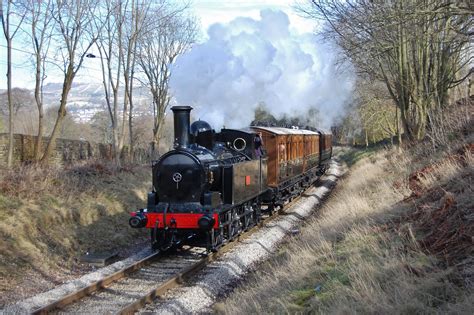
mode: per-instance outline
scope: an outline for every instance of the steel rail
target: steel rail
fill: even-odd
[[[178,287],[195,274],[202,269],[209,263],[217,259],[224,254],[229,251],[242,241],[242,240],[247,238],[259,229],[260,225],[256,225],[237,236],[234,240],[228,242],[220,248],[218,252],[211,253],[196,263],[186,268],[155,288],[151,290],[145,295],[135,302],[131,303],[117,313],[120,314],[133,314],[147,304],[152,303],[154,299],[163,297],[168,290]],[[271,218],[275,218],[278,216],[273,216],[261,221],[261,223]]]
[[[92,293],[105,288],[115,282],[125,277],[129,274],[140,269],[144,266],[148,264],[155,258],[159,256],[160,252],[156,252],[116,272],[90,284],[85,287],[80,289],[61,298],[56,301],[34,310],[31,314],[47,314],[53,310],[60,309],[75,302]]]
[[[220,248],[218,252],[210,254],[193,265],[186,268],[155,288],[150,291],[139,299],[131,303],[118,312],[118,314],[125,315],[133,314],[137,311],[143,308],[146,304],[150,304],[157,298],[163,298],[165,293],[169,290],[178,287],[195,274],[206,266],[210,262],[214,261],[225,253],[229,251],[243,240],[247,238],[262,227],[264,222],[274,220],[282,213],[284,209],[281,209],[277,215],[269,216],[263,219],[256,225],[239,235],[232,241],[228,242]],[[295,197],[290,201],[284,205],[284,208],[288,208],[302,198],[302,194]]]
[[[156,298],[161,298],[169,290],[179,286],[208,264],[233,248],[242,240],[247,238],[267,222],[277,218],[282,211],[298,201],[303,196],[298,194],[293,200],[286,203],[282,209],[272,215],[262,219],[259,223],[248,230],[240,234],[234,239],[226,243],[215,253],[211,253],[194,264],[185,268],[134,302],[129,304],[118,313],[120,314],[132,314],[146,305],[150,303]],[[115,282],[126,277],[136,271],[151,263],[152,260],[160,256],[161,252],[156,252],[116,272],[90,284],[51,303],[34,310],[31,314],[47,314],[51,312],[65,307],[109,286]]]
[[[126,277],[136,271],[149,264],[156,258],[160,256],[161,252],[156,252],[116,272],[90,284],[55,301],[39,308],[35,309],[31,314],[47,314],[55,310],[61,309],[80,300],[85,297],[105,288],[117,281]],[[238,236],[235,240],[224,245],[219,252],[210,254],[205,257],[195,264],[186,268],[175,275],[162,284],[159,288],[155,289],[157,296],[161,295],[169,289],[175,287],[181,283],[183,279],[189,277],[192,273],[201,269],[209,262],[214,260],[220,255],[231,249],[234,245],[238,243],[243,236],[253,232],[258,228],[255,225],[254,227]],[[146,299],[146,296],[152,296],[151,292],[141,298],[140,301]]]

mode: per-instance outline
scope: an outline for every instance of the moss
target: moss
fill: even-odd
[[[338,260],[344,261],[346,257],[351,256],[349,255],[357,254],[366,258],[374,258],[374,252],[372,248],[373,244],[379,244],[381,240],[376,234],[364,234],[363,237],[356,237],[352,236],[348,237],[343,241],[336,243],[334,247],[334,251]]]
[[[12,197],[8,197],[0,194],[0,221],[2,221],[9,217],[9,216],[15,212],[15,210],[21,207],[22,203],[19,199]]]
[[[331,268],[326,271],[326,275],[327,279],[325,285],[326,283],[326,287],[329,287],[333,285],[337,285],[342,284],[340,285],[350,286],[350,280],[348,275],[344,269],[345,268]],[[324,284],[323,287],[324,289]]]
[[[61,202],[58,198],[58,197],[52,195],[46,194],[40,199],[39,204],[41,209],[45,211],[49,211],[53,209],[51,208],[57,208],[61,206]]]
[[[359,161],[372,156],[377,152],[381,150],[381,147],[368,147],[370,148],[362,149],[353,149],[344,151],[340,156],[341,161],[342,160],[350,167],[357,163]]]
[[[305,306],[310,299],[315,296],[316,292],[313,288],[309,288],[305,289],[301,289],[292,291],[290,294],[292,298],[292,303],[299,306]]]

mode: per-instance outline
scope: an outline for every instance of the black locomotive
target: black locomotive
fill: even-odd
[[[217,134],[208,123],[199,120],[190,125],[190,112],[192,108],[188,106],[174,106],[172,110],[174,114],[175,148],[162,156],[159,160],[153,163],[153,189],[148,195],[147,208],[133,213],[129,221],[130,225],[135,228],[145,227],[151,230],[152,248],[165,250],[175,245],[186,244],[205,247],[209,250],[216,250],[224,243],[235,238],[242,232],[257,224],[264,212],[271,212],[286,201],[299,194],[323,173],[331,156],[331,136],[322,132],[272,127],[251,127],[243,129],[223,129]]]

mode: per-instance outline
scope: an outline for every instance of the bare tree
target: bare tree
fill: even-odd
[[[8,90],[0,94],[0,113],[5,116],[9,116],[10,110],[14,115],[14,116],[18,114],[23,108],[28,108],[29,111],[32,104],[33,99],[30,90],[21,88],[12,88],[10,92]],[[10,98],[7,96],[10,94]]]
[[[92,141],[102,143],[112,143],[112,138],[110,124],[110,120],[109,113],[105,111],[100,111],[95,113],[90,122],[92,133]]]
[[[37,122],[36,118],[37,114],[34,95],[31,90],[16,87],[11,90],[14,116],[14,120],[13,124],[14,128],[14,133],[26,134],[27,135],[34,135],[37,131]],[[0,94],[0,112],[4,117],[8,117],[8,102],[7,91]]]
[[[33,64],[35,71],[35,87],[34,92],[35,100],[38,111],[38,127],[34,158],[38,161],[41,157],[43,144],[42,140],[44,132],[44,110],[43,85],[46,78],[46,71],[47,59],[54,28],[54,20],[52,14],[54,10],[54,4],[53,0],[40,1],[32,0],[26,2],[26,9],[28,13],[26,22],[29,24],[30,32],[26,33],[30,36],[32,46],[34,50],[33,58],[34,56]]]
[[[12,87],[12,42],[20,27],[25,17],[25,11],[22,12],[18,3],[11,0],[6,1],[6,8],[3,1],[4,0],[0,0],[0,17],[2,22],[2,26],[6,42],[7,42],[7,91],[8,97],[9,119],[9,142],[7,158],[7,167],[11,167],[13,160],[13,144],[14,140],[13,135],[14,130],[13,121],[13,117],[14,115],[13,110]],[[14,15],[18,18],[15,21],[16,25],[11,24],[11,20]]]
[[[85,57],[89,49],[97,40],[98,35],[102,27],[102,23],[97,23],[95,18],[97,14],[101,14],[101,10],[97,10],[99,1],[97,0],[88,0],[66,1],[56,0],[56,6],[52,14],[56,24],[56,28],[58,32],[58,45],[57,49],[59,56],[63,62],[60,68],[64,75],[63,84],[57,118],[47,146],[41,161],[46,163],[55,146],[55,142],[61,129],[66,113],[66,107],[68,96],[75,78],[83,63]]]
[[[197,26],[194,20],[185,14],[186,7],[164,10],[154,10],[149,16],[157,22],[153,24],[150,23],[149,28],[141,39],[138,50],[138,63],[146,78],[146,84],[150,90],[152,96],[154,111],[154,119],[153,132],[154,148],[158,148],[160,139],[160,134],[163,121],[165,116],[165,112],[169,105],[171,98],[169,91],[169,82],[171,74],[172,66],[178,56],[188,50],[194,42],[197,34]]]
[[[123,56],[123,31],[125,19],[125,13],[127,9],[127,1],[119,1],[107,0],[105,3],[105,10],[111,13],[106,16],[103,30],[98,37],[97,46],[99,50],[105,95],[107,107],[111,123],[112,135],[112,143],[114,160],[117,165],[120,165],[120,155],[123,143],[120,139],[119,126],[119,93]]]
[[[109,0],[105,2],[107,12],[108,11],[112,13],[106,18],[106,23],[97,43],[101,59],[101,64],[103,76],[103,81],[106,97],[106,102],[110,118],[112,129],[112,140],[115,162],[120,164],[120,157],[125,141],[127,121],[128,116],[129,133],[132,134],[133,102],[133,82],[135,74],[136,54],[138,38],[142,33],[145,28],[146,15],[150,6],[150,2],[139,0]],[[119,94],[123,91],[120,86],[123,78],[124,89],[123,107],[119,108]],[[130,147],[134,142],[130,139]],[[122,116],[120,120],[120,113]]]
[[[469,54],[469,35],[472,31],[472,9],[466,1],[402,0],[387,1],[377,0],[311,0],[308,7],[299,8],[310,17],[327,21],[324,33],[327,38],[335,39],[347,57],[354,63],[359,71],[384,82],[391,96],[399,108],[400,116],[405,134],[411,139],[422,139],[431,123],[434,119],[433,115],[446,106],[449,90],[464,80],[469,74],[459,77],[460,70],[472,61],[472,55],[468,58],[462,58]]]
[[[356,110],[359,117],[365,140],[366,146],[368,146],[370,142],[374,143],[389,137],[393,145],[393,138],[397,133],[398,120],[396,106],[381,82],[374,82],[366,78],[360,78],[356,87],[355,93],[356,97],[354,101]]]
[[[127,18],[125,25],[124,38],[126,44],[121,47],[127,50],[123,54],[123,71],[125,90],[123,113],[123,120],[122,139],[124,139],[127,113],[127,106],[129,106],[128,115],[129,147],[129,158],[133,157],[134,146],[133,123],[133,111],[134,107],[133,98],[133,93],[136,63],[137,45],[147,28],[147,24],[151,21],[147,17],[150,7],[150,2],[141,0],[132,0],[131,7],[131,13]]]

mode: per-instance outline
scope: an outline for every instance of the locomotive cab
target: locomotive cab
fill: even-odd
[[[257,159],[266,156],[266,152],[264,149],[263,142],[260,134],[249,128],[235,130],[237,129],[222,129],[220,133],[216,135],[217,140],[225,144],[229,148],[238,152],[242,153],[250,159]]]

